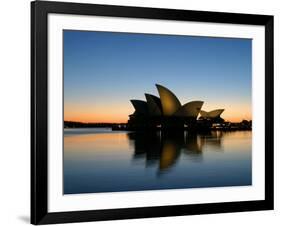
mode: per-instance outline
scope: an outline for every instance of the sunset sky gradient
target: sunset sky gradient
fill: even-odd
[[[252,41],[248,39],[216,38],[167,35],[120,33],[106,32],[73,31],[65,30],[63,34],[64,44],[64,121],[94,122],[127,122],[129,115],[135,111],[129,99],[138,99],[145,100],[144,93],[150,93],[159,96],[155,84],[160,84],[170,89],[178,97],[182,104],[195,100],[200,100],[204,101],[202,109],[207,111],[219,108],[226,109],[221,116],[226,120],[236,122],[243,119],[252,120],[251,108]]]

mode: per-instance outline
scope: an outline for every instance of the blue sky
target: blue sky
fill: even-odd
[[[251,90],[252,56],[252,42],[248,39],[217,38],[168,35],[142,34],[84,31],[73,31],[65,30],[64,35],[64,84],[65,116],[66,120],[117,122],[124,122],[133,111],[129,99],[145,99],[144,93],[150,93],[157,95],[156,83],[166,86],[177,95],[182,104],[194,100],[203,100],[204,104],[202,109],[209,110],[216,108],[225,108],[225,118],[233,121],[243,119],[251,119]]]

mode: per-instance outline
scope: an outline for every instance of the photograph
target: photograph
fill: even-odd
[[[138,33],[64,29],[62,33],[63,37],[63,161],[63,195],[90,193],[121,192],[173,189],[200,189],[216,187],[245,186],[252,186],[252,39],[244,38],[216,37],[142,33]]]

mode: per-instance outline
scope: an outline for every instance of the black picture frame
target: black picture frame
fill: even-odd
[[[44,224],[78,222],[106,220],[140,218],[174,216],[183,215],[204,214],[247,211],[270,210],[274,208],[274,195],[273,148],[273,109],[274,105],[273,98],[273,16],[215,12],[165,9],[103,5],[72,3],[52,2],[36,1],[31,3],[31,224]],[[48,93],[47,72],[48,68],[47,45],[47,30],[48,22],[47,18],[49,13],[84,15],[107,16],[134,18],[143,18],[169,20],[206,22],[233,24],[261,25],[265,26],[265,145],[264,149],[265,153],[265,200],[233,202],[180,205],[134,208],[81,211],[48,213],[48,163],[47,165],[48,149]]]

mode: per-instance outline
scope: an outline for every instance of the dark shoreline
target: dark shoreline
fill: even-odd
[[[64,121],[64,128],[104,128],[108,127],[112,128],[112,127],[121,125],[124,126],[128,124],[126,123],[90,123],[78,122],[68,121]]]
[[[159,127],[155,128],[134,128],[130,127],[127,123],[93,123],[73,122],[65,121],[64,123],[64,127],[65,129],[70,128],[111,128],[113,132],[114,131],[156,131],[163,130],[163,129]],[[215,127],[207,127],[195,128],[191,129],[186,127],[180,128],[171,128],[168,130],[175,131],[226,131],[250,131],[252,130],[251,126],[245,125],[245,124],[241,122],[242,123],[231,123],[227,124],[227,126],[224,125]]]

